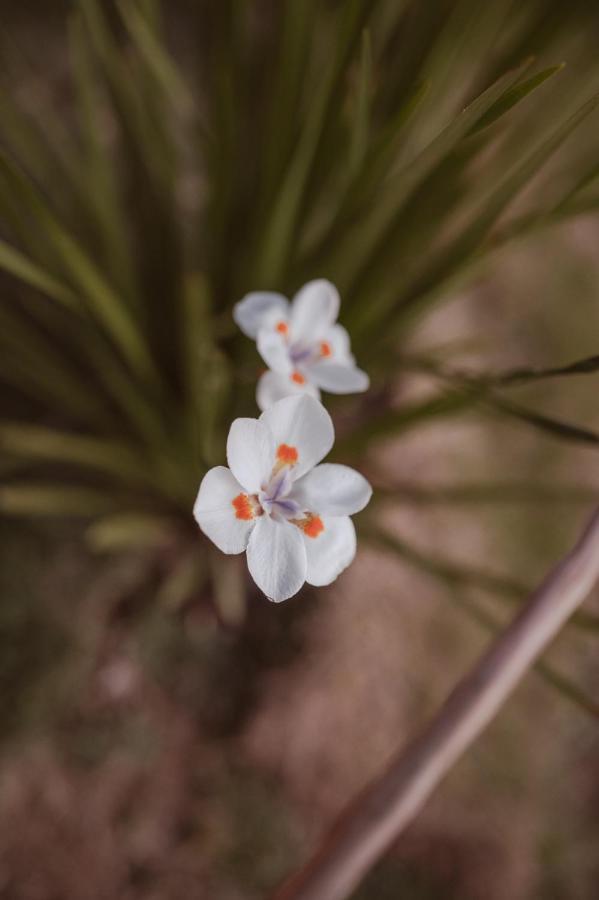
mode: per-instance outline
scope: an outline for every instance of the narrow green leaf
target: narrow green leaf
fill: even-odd
[[[16,196],[20,198],[24,208],[43,229],[46,236],[61,260],[66,272],[81,291],[89,306],[104,325],[131,364],[145,375],[154,370],[141,334],[129,314],[120,297],[116,295],[85,251],[57,220],[38,191],[6,156],[0,152],[0,179],[4,178],[11,186]]]
[[[109,494],[95,490],[69,486],[59,486],[40,483],[30,484],[0,485],[0,512],[6,515],[19,516],[43,516],[62,517],[79,516],[88,517],[105,513],[115,506],[115,498]]]
[[[219,618],[224,625],[235,628],[241,626],[247,611],[247,600],[245,568],[239,559],[226,558],[220,553],[211,550],[209,552],[209,559],[213,590],[213,600]]]
[[[103,118],[105,114],[106,98],[95,69],[88,41],[80,17],[76,16],[70,20],[70,47],[80,124],[83,140],[83,168],[81,192],[86,194],[91,227],[98,235],[104,254],[104,264],[113,275],[116,284],[122,289],[124,297],[133,305],[139,301],[135,275],[134,259],[126,225],[127,221],[117,183],[115,161],[111,151],[106,144]]]
[[[118,0],[118,7],[123,20],[136,47],[159,86],[163,89],[171,101],[185,110],[193,109],[194,104],[192,95],[182,74],[161,43],[156,33],[152,28],[148,20],[130,0]]]
[[[372,84],[372,54],[369,31],[365,29],[362,34],[362,40],[355,106],[352,124],[350,144],[350,176],[354,177],[361,168],[367,152]]]
[[[478,402],[480,392],[477,385],[454,390],[444,390],[429,399],[409,405],[405,404],[397,410],[386,411],[380,415],[372,417],[357,427],[348,437],[340,439],[336,446],[340,453],[349,453],[354,454],[364,452],[372,442],[398,436],[413,428],[437,419],[467,411]]]
[[[486,402],[492,408],[510,417],[523,422],[541,432],[560,440],[591,446],[599,446],[599,434],[591,430],[552,418],[496,397],[491,397]]]
[[[385,240],[400,210],[413,193],[467,135],[480,119],[504,94],[520,76],[525,67],[507,73],[475,100],[423,150],[387,181],[384,193],[373,207],[370,216],[359,223],[354,231],[337,251],[336,258],[340,261],[337,265],[333,262],[335,270],[344,271],[347,284],[355,278],[366,260],[373,257],[376,250]]]
[[[507,481],[503,482],[480,482],[453,484],[418,484],[407,482],[385,487],[376,486],[374,500],[383,500],[389,499],[408,504],[424,505],[514,504],[518,503],[543,504],[548,503],[587,504],[592,500],[599,500],[599,486],[557,483],[538,483],[527,481],[520,482]]]
[[[294,154],[279,191],[263,237],[261,253],[256,274],[256,283],[275,283],[280,280],[288,259],[297,224],[301,206],[320,141],[327,124],[327,117],[334,98],[336,89],[343,75],[356,38],[360,31],[366,7],[362,0],[349,0],[343,7],[343,13],[337,31],[337,43],[330,66],[324,75],[311,107]]]
[[[472,130],[470,134],[474,134],[491,125],[526,97],[538,87],[558,72],[562,71],[566,64],[562,63],[545,69],[528,79],[518,83],[505,93],[482,117]]]
[[[0,239],[0,267],[29,286],[35,288],[53,299],[70,307],[77,307],[79,303],[77,296],[67,287],[15,248]]]
[[[43,462],[69,463],[119,477],[127,481],[151,483],[152,475],[146,459],[127,444],[118,441],[81,435],[38,426],[7,422],[0,422],[0,451],[13,455]]]
[[[405,327],[404,316],[407,309],[412,316],[415,311],[420,311],[438,297],[463,266],[467,265],[479,250],[492,227],[506,208],[571,134],[596,108],[599,103],[599,93],[586,102],[521,162],[517,164],[483,203],[481,209],[471,222],[450,246],[428,269],[422,278],[412,288],[395,310],[394,317],[398,311],[402,314],[396,318],[396,331]]]
[[[564,366],[541,369],[529,368],[517,368],[505,373],[494,376],[489,376],[488,380],[502,386],[508,386],[517,385],[529,382],[570,375],[593,374],[599,372],[599,355],[579,360]]]
[[[156,603],[172,611],[178,610],[187,602],[200,592],[207,580],[208,574],[200,545],[194,546],[191,551],[181,556],[169,570],[156,595]]]
[[[152,550],[165,544],[173,534],[174,528],[174,522],[168,518],[154,515],[134,513],[120,513],[100,519],[88,528],[85,535],[87,541],[93,549],[99,552],[116,552],[134,549]]]

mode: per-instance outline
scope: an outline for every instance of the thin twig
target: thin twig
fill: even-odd
[[[421,734],[394,758],[385,773],[369,785],[339,819],[318,849],[313,859],[275,893],[272,900],[343,900],[349,896],[364,876],[417,814],[435,788],[463,753],[490,722],[526,672],[588,594],[599,577],[599,508],[593,516],[573,550],[555,567],[518,615],[491,645],[479,661],[448,697],[438,713]]]

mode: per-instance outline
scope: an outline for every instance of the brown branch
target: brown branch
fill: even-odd
[[[501,706],[543,650],[585,598],[599,578],[599,512],[598,508],[572,551],[554,568],[513,621],[498,637],[449,696],[434,719],[406,748],[401,750],[384,773],[367,787],[335,824],[310,861],[274,894],[272,900],[342,900],[350,896],[361,880],[421,809],[432,792],[462,754],[492,720]]]

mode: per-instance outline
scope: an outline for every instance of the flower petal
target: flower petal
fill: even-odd
[[[263,484],[268,480],[274,463],[276,446],[272,435],[269,430],[260,420],[248,418],[238,418],[232,422],[227,441],[227,459],[229,466],[235,477],[247,492],[253,494],[258,492]]]
[[[259,328],[257,339],[257,348],[265,363],[272,370],[284,374],[290,374],[293,370],[293,365],[290,358],[288,346],[285,336],[269,326]]]
[[[320,515],[331,516],[349,516],[361,511],[368,503],[372,495],[372,489],[368,481],[357,471],[344,465],[326,463],[317,466],[294,484],[291,497],[301,505],[302,509],[316,512]]]
[[[250,537],[247,552],[247,560],[250,573],[255,582],[270,600],[279,602],[289,598],[298,592],[306,580],[307,562],[303,535],[297,527],[286,522],[276,522],[264,514],[258,519]]]
[[[292,472],[294,481],[307,472],[323,459],[334,444],[334,430],[332,421],[328,413],[317,400],[304,394],[298,397],[288,397],[274,404],[262,414],[259,421],[268,427],[272,433],[277,447],[283,445],[297,451]]]
[[[298,384],[289,376],[267,370],[259,379],[256,392],[256,400],[259,407],[263,412],[276,402],[288,396],[307,394],[318,400],[320,399],[320,392],[317,387],[306,380],[303,384]]]
[[[366,391],[370,384],[368,375],[354,365],[324,361],[319,361],[310,364],[307,368],[308,376],[322,389],[332,393],[343,394]]]
[[[356,537],[355,530],[352,520],[348,517],[322,517],[322,524],[324,528],[314,537],[304,535],[307,558],[307,583],[316,586],[324,586],[334,581],[343,570],[348,567],[353,560],[356,552]],[[253,539],[253,534],[250,539],[250,545]]]
[[[328,330],[324,336],[324,340],[328,342],[331,348],[331,362],[337,362],[352,363],[356,361],[351,353],[351,346],[350,337],[346,329],[339,324],[335,324]]]
[[[255,339],[266,318],[270,318],[275,313],[286,319],[289,314],[289,302],[283,295],[273,292],[253,292],[248,294],[234,306],[233,313],[234,321],[248,337]]]
[[[240,517],[233,502],[239,496],[245,496],[242,488],[229,469],[223,466],[218,466],[208,471],[202,480],[194,507],[194,516],[201,529],[216,545],[220,550],[227,554],[235,554],[243,552],[247,546],[250,533],[256,521],[254,518]]]
[[[311,342],[323,337],[327,330],[333,325],[337,318],[340,302],[338,291],[332,283],[323,279],[319,279],[307,283],[295,296],[292,302],[290,319],[292,336],[294,341]]]

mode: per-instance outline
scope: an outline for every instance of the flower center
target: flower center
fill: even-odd
[[[307,512],[304,518],[291,520],[293,524],[300,528],[307,536],[313,539],[318,537],[324,530],[324,524],[319,516],[311,512]]]

